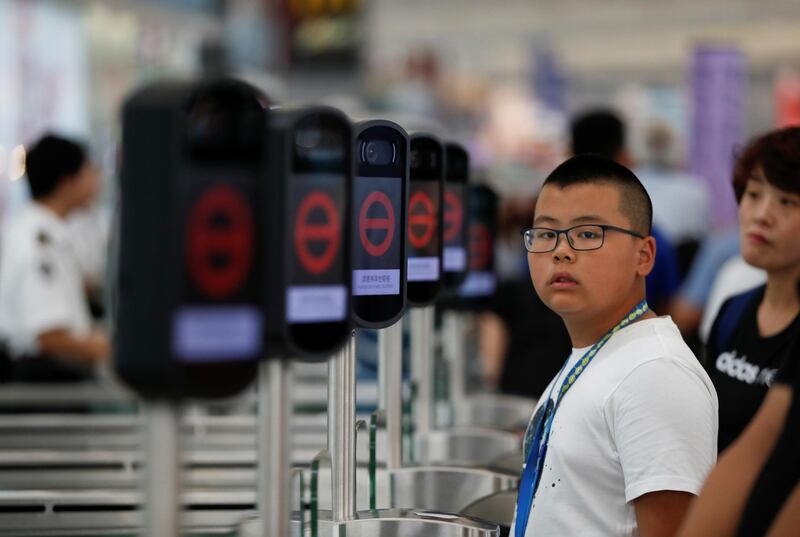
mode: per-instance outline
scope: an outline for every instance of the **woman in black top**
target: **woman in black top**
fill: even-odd
[[[771,526],[779,511],[797,485],[800,477],[800,364],[800,351],[796,346],[793,354],[779,374],[776,384],[790,387],[792,391],[791,403],[780,435],[777,442],[753,487],[742,518],[738,533],[738,537],[747,537],[753,535],[764,535]],[[795,527],[795,535],[800,534],[800,528]]]
[[[800,523],[800,391],[800,337],[796,337],[787,354],[787,365],[781,370],[754,418],[731,446],[721,457],[709,476],[700,495],[693,504],[678,537],[752,537],[756,536],[781,537],[797,536]]]
[[[721,308],[710,333],[705,355],[705,366],[716,388],[719,400],[719,428],[718,447],[720,453],[732,443],[756,413],[778,371],[787,359],[787,350],[795,333],[800,329],[800,300],[798,296],[798,282],[800,278],[800,128],[789,128],[769,133],[752,141],[738,159],[734,173],[734,187],[739,204],[741,251],[745,261],[768,272],[765,286],[730,299]]]

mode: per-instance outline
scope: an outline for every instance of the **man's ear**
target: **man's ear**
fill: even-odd
[[[637,274],[644,277],[650,274],[654,266],[656,257],[656,239],[652,236],[648,236],[642,240],[638,254],[637,267]]]

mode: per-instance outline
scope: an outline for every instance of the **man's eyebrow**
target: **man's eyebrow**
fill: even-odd
[[[592,223],[598,223],[596,222],[602,223],[608,221],[604,217],[597,215],[587,215],[581,216],[576,218],[571,221],[571,223],[583,223],[587,222]]]
[[[607,219],[598,215],[585,215],[573,219],[569,222],[572,224],[589,223],[603,223],[607,221]],[[542,215],[534,219],[534,225],[545,223],[550,224],[558,224],[560,220],[548,215]]]
[[[557,224],[558,220],[550,216],[544,215],[536,217],[533,221],[534,225],[545,223],[552,224]]]

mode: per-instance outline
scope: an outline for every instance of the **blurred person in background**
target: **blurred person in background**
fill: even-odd
[[[499,217],[498,258],[498,285],[488,311],[480,316],[480,332],[481,354],[485,383],[503,393],[535,398],[541,394],[552,377],[556,374],[571,350],[570,339],[562,320],[545,305],[533,289],[527,266],[527,257],[520,243],[519,231],[532,222],[536,198],[523,198],[516,197],[507,199],[502,203]]]
[[[789,361],[798,361],[800,357],[789,355],[792,341],[800,330],[800,301],[798,285],[800,278],[800,128],[790,128],[769,133],[752,141],[738,158],[734,171],[733,185],[739,205],[739,213],[742,256],[747,263],[766,272],[766,284],[731,297],[722,305],[710,331],[705,354],[705,366],[717,390],[720,406],[719,452],[725,450],[740,434],[756,413],[777,373]]]
[[[705,312],[708,308],[712,288],[721,267],[729,260],[738,256],[740,251],[738,230],[734,229],[709,235],[702,243],[693,259],[685,278],[677,292],[667,307],[667,311],[681,331],[684,337],[695,350],[699,349],[698,331]]]
[[[499,282],[517,280],[523,278],[529,279],[527,275],[528,270],[527,263],[524,253],[519,250],[519,230],[525,227],[532,219],[536,201],[536,197],[515,193],[505,197],[500,200],[498,216],[498,235],[495,250],[495,268]]]
[[[708,338],[712,325],[725,301],[734,296],[764,284],[766,280],[766,271],[748,264],[741,255],[736,255],[721,265],[710,289],[707,302],[702,314],[702,318],[697,335],[703,346],[708,342]]]
[[[711,225],[711,206],[709,190],[700,178],[679,169],[675,164],[676,143],[673,132],[665,123],[654,123],[646,129],[644,142],[646,151],[642,165],[635,172],[653,200],[654,222],[675,248],[682,278],[687,273],[700,244],[705,238]]]
[[[698,177],[678,169],[675,164],[675,139],[672,131],[665,124],[656,123],[649,126],[645,133],[645,156],[641,166],[637,168],[636,173],[653,201],[653,221],[679,251],[682,245],[693,243],[696,247],[706,236],[711,224],[711,210],[710,195],[707,187]]]
[[[31,148],[27,156],[26,167],[32,202],[11,220],[3,231],[3,248],[0,252],[0,338],[7,344],[11,358],[11,381],[27,382],[80,381],[90,378],[93,366],[106,361],[110,354],[110,346],[106,334],[93,327],[87,302],[86,287],[75,252],[69,240],[66,219],[76,211],[90,204],[97,194],[99,183],[98,173],[82,146],[70,140],[47,134]]]
[[[429,118],[437,118],[440,112],[439,95],[439,84],[441,73],[440,61],[435,51],[427,48],[423,48],[411,51],[405,61],[403,77],[393,82],[389,91],[389,101],[393,109]]]
[[[572,155],[577,155],[591,153],[611,159],[629,168],[633,168],[633,160],[626,146],[626,126],[615,112],[605,109],[590,109],[575,117],[570,127]],[[654,223],[651,234],[656,239],[657,253],[654,268],[646,279],[646,296],[651,307],[654,311],[662,313],[680,285],[680,273],[677,254],[667,235]],[[657,202],[653,200],[654,208]]]

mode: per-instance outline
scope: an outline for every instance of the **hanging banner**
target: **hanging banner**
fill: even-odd
[[[691,70],[691,87],[692,117],[690,135],[690,170],[707,182],[713,200],[713,223],[716,228],[724,228],[736,225],[738,211],[731,183],[736,149],[741,146],[743,139],[743,103],[745,87],[745,60],[743,55],[736,47],[703,47],[695,49]]]

